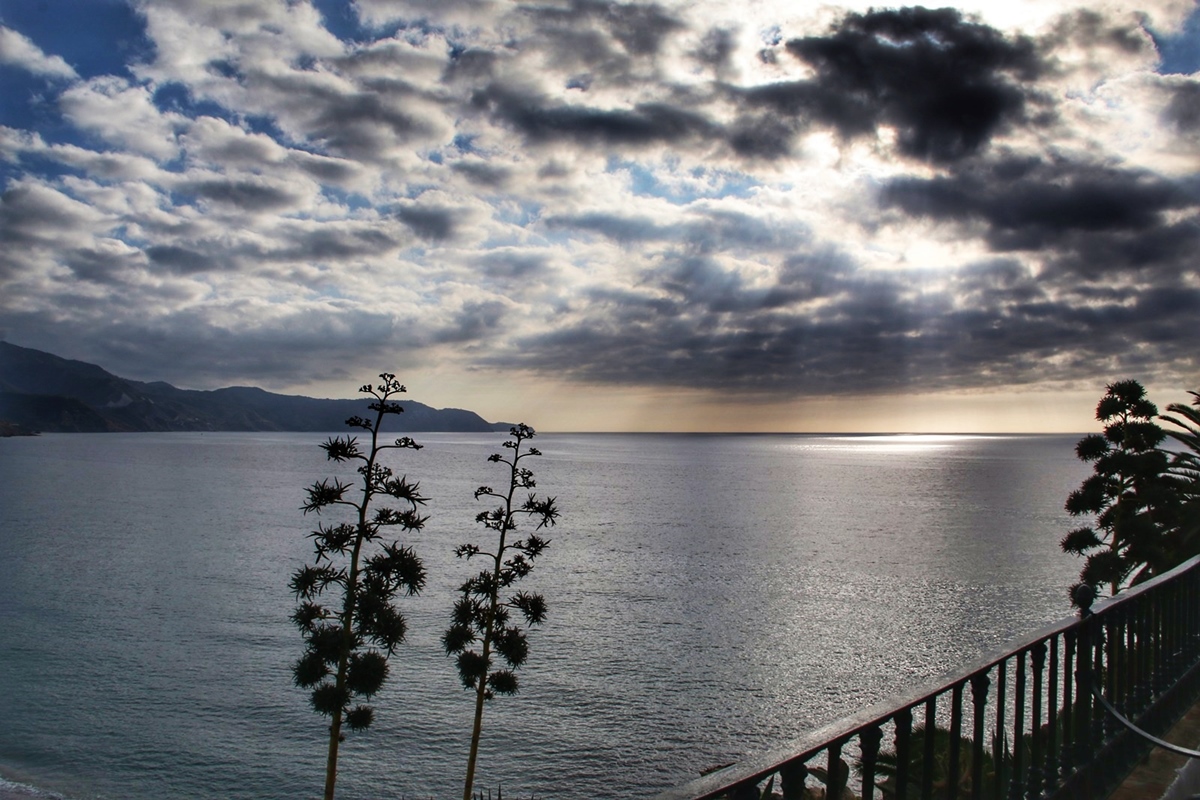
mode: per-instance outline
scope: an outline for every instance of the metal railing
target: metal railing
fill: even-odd
[[[1093,675],[1112,706],[1143,729],[1160,734],[1200,696],[1200,561],[1199,557],[1100,604],[1087,616],[1063,620],[936,683],[825,726],[778,749],[748,759],[658,795],[657,800],[758,800],[769,789],[787,800],[803,800],[807,789],[824,789],[825,798],[886,798],[1028,800],[1035,798],[1101,798],[1109,795],[1150,746],[1119,723],[1089,691]]]

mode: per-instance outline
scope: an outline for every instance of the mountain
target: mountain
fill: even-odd
[[[209,391],[179,389],[165,382],[142,382],[120,378],[93,364],[62,358],[52,354],[0,341],[0,430],[33,430],[51,432],[160,431],[342,431],[347,417],[367,415],[366,399],[323,399],[277,394],[251,387],[233,387]],[[508,423],[489,423],[473,412],[460,409],[438,409],[413,401],[400,401],[405,413],[387,418],[385,428],[388,432],[486,432],[508,429]]]

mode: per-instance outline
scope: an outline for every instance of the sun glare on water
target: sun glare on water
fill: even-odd
[[[906,453],[946,449],[967,440],[989,438],[977,435],[943,434],[885,434],[881,435],[846,436],[831,437],[822,441],[817,447],[830,450],[852,450],[857,452]]]

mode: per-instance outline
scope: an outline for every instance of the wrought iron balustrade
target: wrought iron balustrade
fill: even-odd
[[[806,789],[824,790],[826,798],[920,798],[924,800],[1031,800],[1035,798],[1103,798],[1111,792],[1148,749],[1149,745],[1106,712],[1090,690],[1093,677],[1116,710],[1145,730],[1160,734],[1200,696],[1200,560],[1199,556],[1169,572],[1096,605],[1090,616],[1067,618],[936,683],[832,723],[778,749],[748,759],[658,795],[657,800],[758,800],[768,786],[788,800],[804,800]],[[853,768],[845,755],[856,751]]]

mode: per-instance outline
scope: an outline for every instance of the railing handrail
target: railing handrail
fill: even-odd
[[[1013,640],[1001,651],[996,651],[944,676],[929,682],[914,691],[904,693],[832,722],[770,750],[763,752],[659,794],[654,800],[697,800],[715,796],[749,781],[758,781],[778,772],[789,764],[805,762],[834,743],[847,741],[866,729],[881,725],[907,709],[913,709],[969,681],[975,675],[986,672],[1015,655],[1026,652],[1054,637],[1084,625],[1087,621],[1072,615],[1033,633]],[[1102,617],[1142,594],[1189,571],[1200,563],[1199,555],[1162,574],[1097,603],[1092,616]]]

